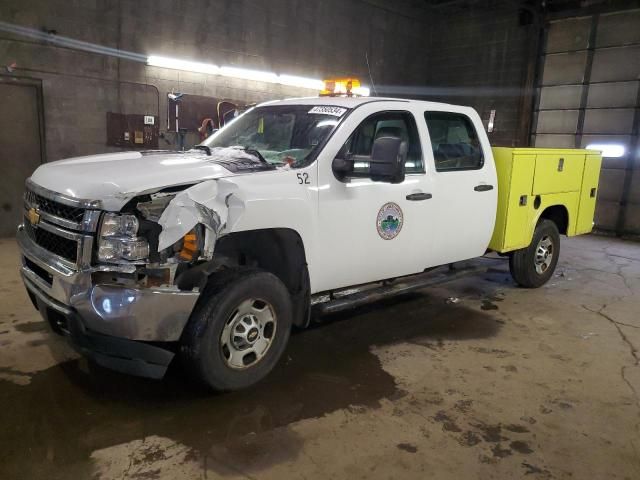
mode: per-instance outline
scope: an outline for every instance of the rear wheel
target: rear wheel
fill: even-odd
[[[223,272],[214,277],[202,294],[201,300],[194,311],[183,334],[181,350],[188,369],[200,381],[211,389],[225,391],[248,387],[265,377],[275,365],[286,347],[292,325],[292,308],[289,293],[283,283],[271,273],[253,270]]]
[[[560,237],[556,224],[550,220],[542,219],[537,225],[531,242],[529,247],[516,251],[511,254],[509,264],[512,277],[520,286],[528,288],[538,288],[547,282],[555,270],[558,261],[560,250]]]

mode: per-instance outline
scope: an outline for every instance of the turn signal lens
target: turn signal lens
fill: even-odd
[[[198,244],[198,239],[195,230],[192,230],[184,236],[182,242],[182,247],[178,255],[181,260],[187,261],[191,261],[196,259],[199,251]]]

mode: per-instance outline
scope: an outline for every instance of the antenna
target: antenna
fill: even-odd
[[[368,58],[368,53],[369,52],[365,51],[365,58],[372,89],[376,97],[378,94],[374,84]]]

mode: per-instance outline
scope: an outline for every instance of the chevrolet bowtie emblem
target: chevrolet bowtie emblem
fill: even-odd
[[[36,208],[30,208],[27,213],[27,219],[29,220],[30,224],[34,226],[38,224],[40,220],[40,216],[35,209]]]

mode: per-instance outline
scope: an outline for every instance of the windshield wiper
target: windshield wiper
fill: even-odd
[[[269,165],[271,165],[263,156],[258,150],[252,149],[248,147],[243,147],[243,150],[247,153],[257,158],[263,163]]]
[[[211,156],[212,155],[210,147],[205,145],[196,145],[191,148],[193,149],[203,150],[206,152],[207,156]]]

